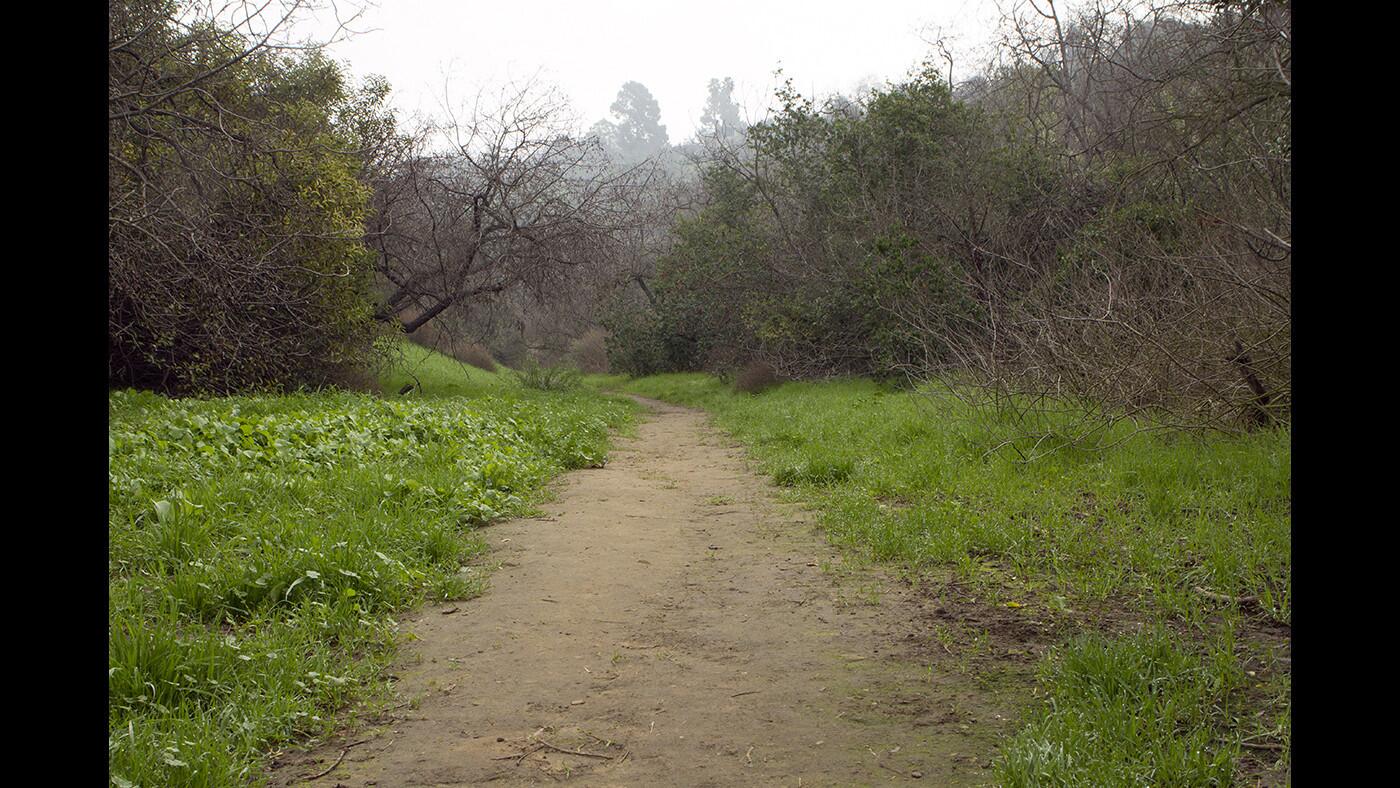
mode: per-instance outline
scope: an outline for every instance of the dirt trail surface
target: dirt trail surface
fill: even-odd
[[[472,600],[423,608],[405,622],[414,635],[396,672],[406,706],[387,724],[332,740],[309,752],[282,755],[268,774],[272,785],[436,786],[570,782],[617,786],[863,785],[922,780],[926,784],[986,784],[994,739],[1015,713],[977,690],[966,676],[929,662],[928,601],[872,569],[849,569],[792,505],[779,503],[772,488],[746,466],[743,452],[696,411],[644,400],[651,411],[632,438],[621,438],[606,467],[572,472],[561,479],[544,518],[504,522],[485,530],[497,568],[484,595]]]

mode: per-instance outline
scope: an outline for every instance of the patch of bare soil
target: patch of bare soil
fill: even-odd
[[[310,751],[280,754],[266,776],[272,785],[429,786],[574,782],[590,785],[863,785],[922,780],[935,785],[986,784],[996,739],[1014,725],[1030,681],[1001,692],[967,665],[965,643],[940,644],[935,628],[941,617],[977,615],[956,598],[918,592],[877,569],[851,566],[744,464],[743,452],[696,411],[645,400],[652,411],[633,439],[621,439],[607,466],[563,476],[545,518],[505,522],[485,531],[497,569],[484,596],[422,609],[405,620],[412,638],[396,671],[405,706],[386,725],[337,737]],[[960,641],[968,622],[953,622]],[[1029,666],[1033,652],[1010,663]]]

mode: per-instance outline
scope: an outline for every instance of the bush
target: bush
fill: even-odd
[[[606,354],[610,370],[637,376],[678,371],[699,371],[705,355],[704,349],[693,337],[682,333],[678,326],[686,325],[685,317],[677,310],[672,310],[663,305],[661,310],[624,301],[612,303],[605,311],[602,322],[606,330],[605,341]]]
[[[582,372],[592,374],[605,374],[610,371],[606,345],[606,332],[599,328],[591,328],[573,343],[571,350],[575,363]]]
[[[390,121],[382,105],[388,87],[349,88],[339,65],[315,50],[289,55],[250,43],[222,21],[186,26],[176,3],[114,3],[109,6],[111,46],[109,112],[126,120],[112,125],[109,137],[108,305],[110,386],[152,389],[180,395],[327,386],[350,374],[366,374],[382,361],[374,351],[384,326],[373,317],[373,254],[361,243],[372,190],[361,179],[369,140],[363,129]]]
[[[737,375],[734,384],[735,390],[742,393],[758,393],[774,386],[781,382],[777,373],[771,365],[761,361],[751,361]]]
[[[459,351],[453,354],[458,360],[469,365],[488,372],[496,372],[497,365],[491,354],[485,347],[474,343],[467,345]]]

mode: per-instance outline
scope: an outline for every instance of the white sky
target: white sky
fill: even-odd
[[[859,85],[899,79],[934,51],[930,45],[940,30],[962,48],[980,46],[990,35],[996,9],[986,0],[707,0],[698,3],[661,0],[529,0],[525,2],[480,2],[476,0],[379,0],[353,26],[364,32],[334,46],[329,54],[348,64],[352,75],[382,74],[395,90],[391,101],[405,114],[439,115],[446,74],[454,104],[485,88],[489,94],[508,80],[537,79],[560,87],[570,99],[583,127],[610,116],[609,107],[623,82],[634,80],[646,85],[658,101],[672,144],[690,137],[699,122],[710,78],[734,77],[736,101],[754,119],[769,105],[779,65],[804,95],[851,92]],[[316,24],[299,27],[311,34],[331,17],[325,14]]]

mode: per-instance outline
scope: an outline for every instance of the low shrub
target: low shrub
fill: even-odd
[[[606,345],[606,332],[598,328],[594,328],[587,331],[572,344],[571,351],[575,363],[583,373],[592,374],[605,374],[610,371]]]
[[[497,368],[497,363],[488,350],[480,345],[473,343],[466,345],[457,352],[453,354],[455,358],[469,365],[488,372],[494,372]]]
[[[762,361],[750,361],[738,374],[735,379],[734,386],[735,390],[742,393],[759,393],[782,382],[772,366]]]

